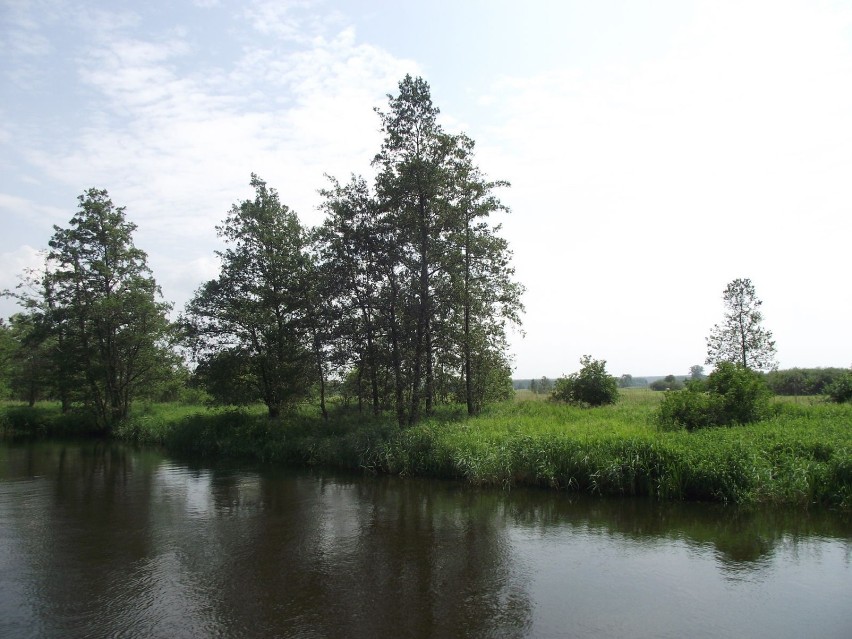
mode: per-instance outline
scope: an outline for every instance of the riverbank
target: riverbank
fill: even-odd
[[[321,420],[312,406],[277,421],[268,420],[261,409],[228,410],[170,404],[141,406],[114,434],[127,441],[162,445],[172,453],[205,457],[229,457],[288,464],[315,464],[401,475],[449,478],[485,486],[531,485],[592,494],[646,496],[667,500],[699,500],[735,503],[817,504],[852,510],[852,405],[825,404],[817,400],[797,402],[778,400],[772,418],[746,426],[706,429],[692,433],[658,431],[651,418],[661,393],[624,392],[617,405],[585,410],[531,399],[495,405],[476,418],[466,419],[461,407],[445,407],[416,427],[400,429],[389,418],[381,419],[338,406],[328,421]],[[1,421],[6,432],[72,435],[79,423],[48,406],[32,408],[5,406]]]

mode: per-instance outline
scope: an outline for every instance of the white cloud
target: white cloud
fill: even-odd
[[[12,251],[0,253],[0,291],[25,292],[26,287],[26,274],[30,271],[44,267],[45,253],[30,246],[24,245]],[[14,299],[0,295],[0,317],[7,317],[22,310]]]
[[[51,224],[59,222],[62,218],[67,216],[67,212],[60,208],[42,204],[28,199],[5,193],[0,193],[0,214],[7,225],[12,219],[17,218],[32,224],[42,224],[49,228]]]
[[[316,190],[325,186],[324,172],[345,176],[351,171],[369,170],[369,162],[379,143],[378,122],[372,109],[407,70],[416,69],[415,64],[397,59],[379,48],[360,43],[350,28],[328,36],[318,32],[328,21],[301,16],[311,37],[295,49],[276,37],[255,39],[229,67],[211,66],[180,26],[171,26],[168,33],[142,37],[135,27],[139,18],[131,14],[110,15],[100,11],[86,28],[88,46],[78,55],[79,77],[88,94],[86,126],[66,132],[64,139],[27,140],[16,134],[27,163],[48,180],[64,184],[76,194],[91,186],[108,189],[115,204],[126,206],[128,218],[138,224],[137,244],[148,252],[167,299],[184,299],[201,281],[188,281],[188,275],[210,277],[204,262],[218,245],[214,228],[234,202],[247,196],[250,172],[256,172],[281,192],[283,200],[309,224],[318,221]]]
[[[843,279],[852,205],[847,184],[852,167],[852,55],[849,44],[850,10],[813,3],[698,2],[688,6],[693,19],[683,30],[661,33],[654,19],[639,21],[650,33],[627,38],[626,54],[585,59],[583,50],[543,43],[542,50],[561,54],[524,74],[504,77],[460,115],[438,100],[447,130],[465,129],[477,140],[479,162],[490,177],[510,179],[514,186],[501,196],[514,212],[504,221],[520,279],[527,287],[527,339],[517,345],[519,375],[569,373],[584,352],[608,359],[615,372],[647,373],[682,372],[704,358],[704,334],[721,315],[720,291],[734,277],[752,277],[764,301],[768,326],[776,332],[782,365],[813,361],[829,366],[852,356],[808,335],[814,325],[823,335],[839,335],[850,304]],[[65,223],[78,193],[91,186],[104,187],[139,227],[136,243],[146,251],[166,297],[180,304],[200,282],[215,275],[215,226],[233,203],[249,195],[249,173],[257,172],[310,224],[320,220],[315,208],[326,172],[345,179],[351,171],[370,173],[369,162],[381,142],[374,112],[404,74],[429,69],[433,90],[452,85],[453,70],[434,64],[441,56],[408,61],[390,51],[430,51],[423,32],[416,48],[406,48],[400,24],[387,24],[387,40],[365,42],[331,2],[253,2],[245,8],[199,0],[179,8],[127,11],[47,4],[49,13],[20,2],[16,10],[31,31],[46,37],[54,55],[30,55],[34,73],[57,79],[53,102],[36,94],[32,116],[24,99],[3,106],[0,213],[5,221],[39,227],[46,243],[52,223]],[[511,38],[513,27],[496,8],[488,21]],[[534,61],[537,44],[526,34],[524,59]],[[582,20],[604,19],[590,10],[570,13]],[[36,243],[15,235],[3,248]],[[668,29],[682,29],[681,17],[661,22]],[[471,24],[470,41],[484,34]],[[481,69],[484,86],[494,69]]]
[[[315,0],[290,0],[283,2],[276,0],[255,0],[243,12],[255,30],[265,35],[272,35],[285,41],[306,45],[321,39],[329,28],[339,24],[343,18],[339,12],[325,8],[322,2]]]

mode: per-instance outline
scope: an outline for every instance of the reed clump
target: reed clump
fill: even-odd
[[[662,394],[639,390],[622,392],[618,404],[591,409],[539,401],[509,402],[493,406],[469,420],[458,407],[445,407],[414,427],[400,429],[392,418],[371,416],[338,406],[326,421],[320,418],[314,406],[304,406],[277,420],[268,420],[262,407],[250,409],[215,409],[167,404],[144,406],[115,431],[116,438],[160,445],[177,454],[207,457],[229,457],[288,464],[315,464],[408,476],[425,476],[454,479],[481,486],[534,486],[599,495],[626,495],[668,500],[696,500],[744,504],[817,504],[852,510],[852,405],[809,401],[773,401],[767,418],[751,424],[702,428],[694,431],[660,429],[655,418]],[[23,421],[23,414],[7,407],[0,413],[0,425]],[[42,422],[50,422],[50,407],[37,414]]]

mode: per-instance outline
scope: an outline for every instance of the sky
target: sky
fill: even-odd
[[[511,211],[496,217],[513,252],[517,279],[526,286],[523,330],[510,333],[516,378],[556,377],[576,371],[583,354],[606,360],[611,375],[686,374],[706,357],[705,339],[723,316],[722,290],[734,278],[751,278],[763,303],[764,326],[774,334],[780,368],[852,365],[852,4],[846,1],[550,1],[454,0],[131,1],[0,0],[0,289],[15,287],[24,269],[39,265],[55,225],[67,226],[81,193],[92,187],[104,189],[138,227],[135,237],[167,299],[178,313],[200,284],[218,275],[216,230],[232,204],[251,197],[250,173],[261,176],[307,226],[321,223],[319,191],[330,176],[371,175],[370,161],[382,144],[377,114],[406,73],[427,79],[445,131],[467,134],[476,141],[476,162],[489,177],[512,183],[498,194]],[[13,300],[0,300],[0,317],[17,312]]]

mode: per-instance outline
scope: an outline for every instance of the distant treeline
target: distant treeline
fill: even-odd
[[[847,373],[849,369],[831,368],[795,368],[772,371],[766,374],[766,380],[769,387],[775,394],[791,396],[800,395],[819,395],[826,394],[826,387],[836,382]]]
[[[771,371],[764,374],[767,384],[774,394],[785,396],[808,395],[823,395],[827,393],[826,388],[848,373],[848,369],[832,367],[824,368],[795,368]],[[619,377],[619,388],[636,388],[649,387],[655,390],[675,390],[683,387],[683,383],[691,376],[681,375],[636,377],[626,374]],[[552,392],[553,381],[545,377],[530,379],[513,379],[514,390],[528,390],[539,394]]]

